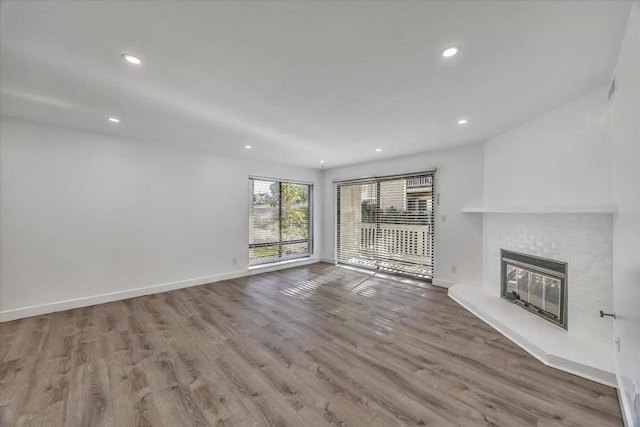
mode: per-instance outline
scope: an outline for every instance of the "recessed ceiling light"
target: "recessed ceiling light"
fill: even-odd
[[[442,56],[446,58],[451,57],[457,54],[459,50],[459,48],[455,46],[451,46],[443,50],[441,54],[442,54]]]
[[[466,119],[461,119],[456,122],[460,125],[463,125],[468,123],[468,120]]]
[[[324,160],[320,160],[320,163],[323,164],[326,162]]]
[[[375,152],[376,150],[376,152],[380,152],[383,150],[380,148],[376,148]]]
[[[130,54],[125,53],[121,55],[124,60],[130,63],[135,65],[139,65],[142,63],[141,59],[135,56]]]
[[[109,117],[108,120],[109,121],[113,123],[119,123],[120,121],[121,120],[115,117]]]
[[[245,145],[246,150],[247,149],[251,149],[253,147],[250,145]]]

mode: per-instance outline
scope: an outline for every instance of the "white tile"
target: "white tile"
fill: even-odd
[[[574,335],[588,336],[596,340],[611,340],[611,323],[599,317],[599,310],[612,306],[612,222],[610,214],[484,214],[484,286],[499,298],[500,280],[500,248],[507,249],[566,262],[569,268],[568,281],[568,310],[569,334]]]

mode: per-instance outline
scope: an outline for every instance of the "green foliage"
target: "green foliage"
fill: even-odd
[[[283,241],[309,238],[309,220],[308,216],[309,204],[309,186],[301,184],[285,183],[275,183],[271,184],[270,189],[272,196],[266,203],[277,208],[282,201],[282,209],[281,214]]]
[[[272,197],[266,202],[272,206],[278,206],[280,202],[280,198],[282,198],[283,206],[288,204],[297,203],[304,203],[308,202],[308,186],[304,185],[284,182],[280,184],[275,182],[270,185],[270,189]]]
[[[268,247],[260,247],[251,249],[252,253],[252,256],[257,257],[263,257],[274,256],[278,254],[278,247],[276,246],[270,246]]]
[[[376,216],[379,211],[375,202],[371,200],[363,200],[361,204],[361,221],[364,223],[372,223],[376,222]]]

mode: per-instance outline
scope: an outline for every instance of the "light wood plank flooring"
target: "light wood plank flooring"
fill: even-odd
[[[208,426],[398,426],[402,425],[461,426],[597,426],[622,425],[615,390],[542,365],[447,297],[445,290],[392,277],[369,277],[364,273],[322,263],[0,324],[0,425],[5,426]]]

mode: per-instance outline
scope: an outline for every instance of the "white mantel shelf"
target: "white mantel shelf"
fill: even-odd
[[[534,206],[500,206],[478,207],[466,207],[461,209],[461,213],[512,213],[535,214],[553,214],[557,213],[578,214],[599,214],[616,213],[618,210],[617,205],[571,205],[567,206],[547,205],[538,205]]]

